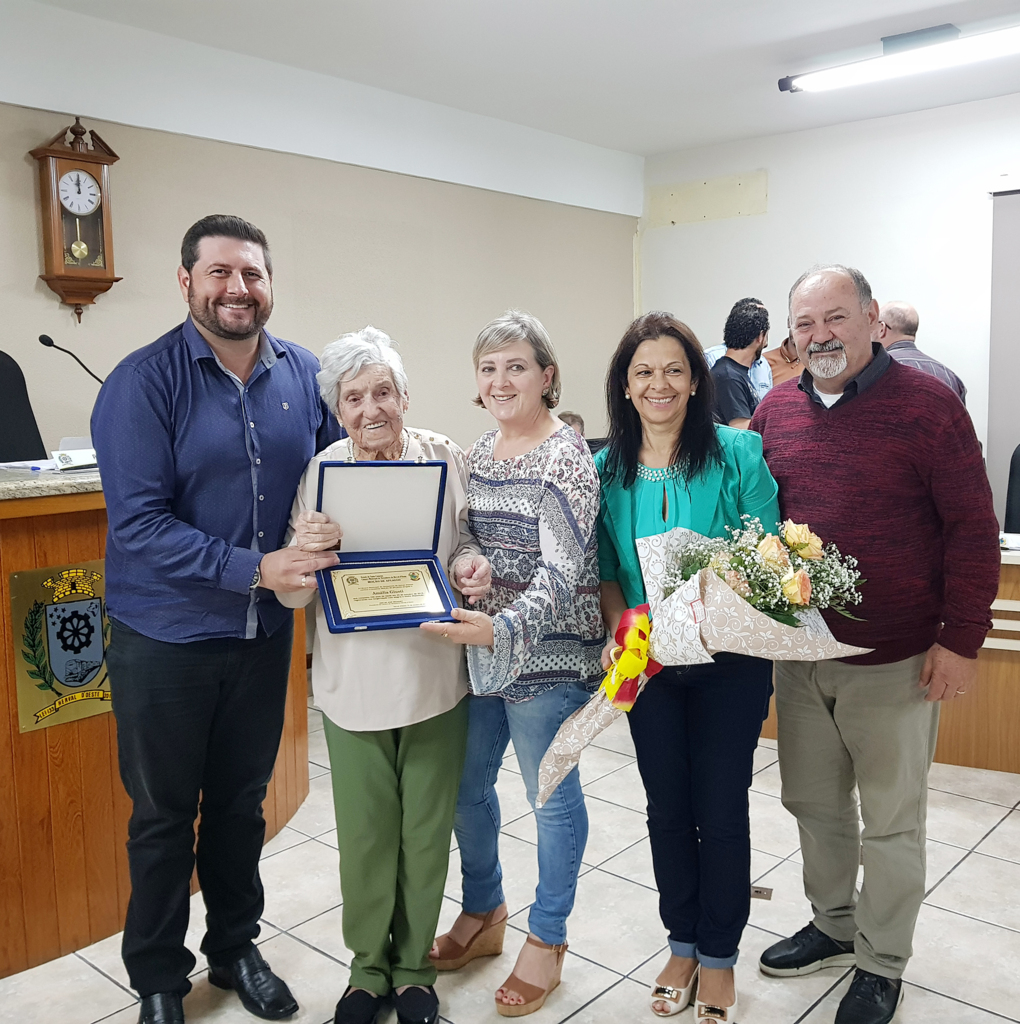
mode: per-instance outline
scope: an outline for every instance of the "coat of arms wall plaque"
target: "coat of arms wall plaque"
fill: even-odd
[[[109,627],[105,612],[104,592],[105,573],[102,559],[14,573],[10,576],[11,616],[15,656],[20,732],[25,732],[104,713],[111,709],[109,684],[105,661]]]

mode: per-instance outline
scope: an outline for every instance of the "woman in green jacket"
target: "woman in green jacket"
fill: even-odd
[[[687,1006],[696,990],[695,1021],[733,1022],[738,1004],[732,976],[740,939],[750,911],[750,851],[748,800],[753,754],[771,693],[771,661],[719,653],[710,664],[666,668],[649,681],[628,717],[648,802],[648,825],[662,921],[668,930],[671,956],[652,987],[651,1008],[659,1016],[675,1015]],[[611,638],[624,611],[646,601],[634,539],[685,527],[710,537],[726,536],[725,526],[740,527],[742,515],[756,516],[771,530],[779,519],[777,487],[763,459],[760,435],[713,423],[713,381],[701,347],[692,330],[667,313],[649,313],[632,322],[613,356],[606,383],[610,423],[609,443],[595,458],[601,481],[599,552],[603,618]],[[607,669],[615,641],[610,640],[602,655]]]

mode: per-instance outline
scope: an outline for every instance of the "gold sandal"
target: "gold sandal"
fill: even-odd
[[[495,914],[501,910],[505,910],[506,905],[502,904],[485,914],[464,912],[464,916],[482,921],[481,927],[466,944],[458,943],[447,933],[434,939],[438,954],[435,958],[430,957],[431,963],[438,971],[456,971],[477,957],[501,955],[508,915],[497,921],[493,920]]]
[[[526,1000],[521,1004],[504,1004],[496,997],[495,1007],[498,1014],[509,1017],[515,1017],[527,1015],[541,1009],[549,995],[559,984],[563,960],[568,947],[567,942],[557,945],[548,945],[529,934],[526,939],[526,943],[543,949],[555,951],[557,955],[553,978],[548,987],[544,988],[525,982],[512,973],[500,988],[518,994]]]

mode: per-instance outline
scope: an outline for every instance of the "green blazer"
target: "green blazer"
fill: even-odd
[[[712,464],[697,478],[687,482],[691,500],[690,521],[673,523],[709,537],[726,536],[725,526],[740,527],[743,514],[759,518],[766,530],[773,530],[779,521],[778,488],[763,458],[761,436],[756,432],[717,425],[716,430],[722,450],[722,462]],[[665,531],[667,527],[641,532],[633,521],[632,495],[616,480],[608,480],[605,467],[609,449],[603,449],[594,456],[601,483],[600,512],[598,524],[600,575],[603,581],[615,580],[620,584],[629,607],[643,603],[646,598],[635,542],[636,537]]]

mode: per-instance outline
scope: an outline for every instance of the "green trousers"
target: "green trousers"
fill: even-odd
[[[446,881],[456,800],[466,747],[468,701],[464,700],[448,712],[414,725],[385,731],[359,732],[344,730],[323,716],[330,758],[340,861],[343,933],[346,946],[354,953],[349,984],[383,996],[401,985],[432,985],[437,977],[428,955],[434,939]]]

